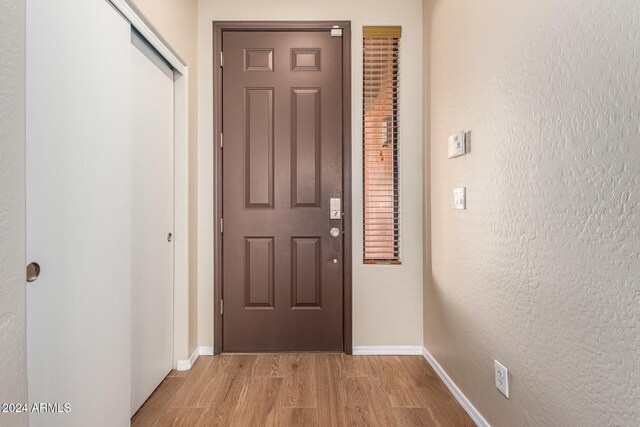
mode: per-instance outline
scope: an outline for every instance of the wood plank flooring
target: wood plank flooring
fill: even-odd
[[[172,371],[134,416],[131,423],[133,427],[160,426],[358,426],[412,426],[469,427],[475,425],[421,356],[351,356],[335,353],[267,353],[261,354],[228,354],[220,356],[201,356],[190,371],[180,372]]]

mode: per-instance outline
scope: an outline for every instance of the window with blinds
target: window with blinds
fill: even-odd
[[[364,263],[381,263],[400,264],[400,221],[399,156],[399,47],[401,28],[395,26],[375,27],[367,26],[363,28],[363,187]]]

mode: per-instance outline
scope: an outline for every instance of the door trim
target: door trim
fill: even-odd
[[[213,21],[213,51],[214,65],[213,69],[214,107],[213,127],[214,131],[214,228],[214,354],[221,354],[223,350],[223,335],[221,306],[222,294],[222,238],[220,226],[220,220],[222,216],[222,161],[220,143],[220,137],[222,126],[222,78],[220,53],[222,49],[222,31],[307,31],[330,30],[334,28],[342,29],[342,45],[343,59],[342,64],[343,98],[343,207],[344,214],[343,231],[343,351],[347,354],[352,354],[352,204],[352,172],[351,163],[352,159],[351,84],[351,21]]]

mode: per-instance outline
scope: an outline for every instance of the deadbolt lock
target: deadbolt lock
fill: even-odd
[[[342,219],[341,208],[341,199],[339,198],[331,198],[330,201],[330,219],[334,220],[338,220]]]

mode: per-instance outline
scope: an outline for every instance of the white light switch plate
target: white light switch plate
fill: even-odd
[[[466,190],[465,186],[460,188],[454,188],[453,190],[454,202],[454,209],[459,210],[465,210],[466,208]]]
[[[506,367],[496,360],[494,361],[495,367],[495,381],[496,387],[505,397],[509,398],[509,381],[508,370]]]

